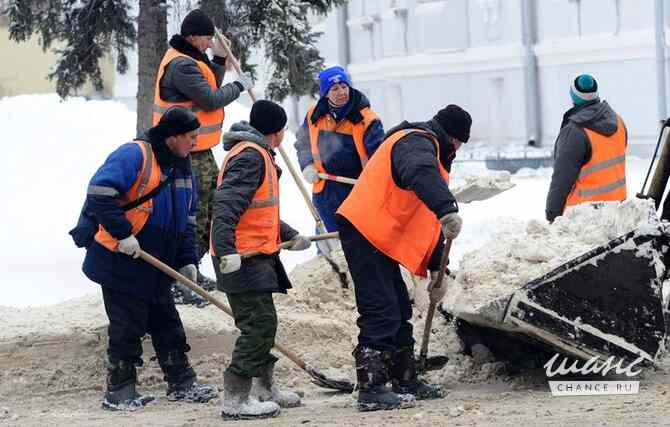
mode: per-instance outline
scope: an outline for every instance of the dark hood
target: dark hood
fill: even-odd
[[[269,152],[274,156],[274,151],[267,142],[264,135],[254,128],[246,121],[240,121],[240,122],[233,124],[228,132],[224,133],[222,138],[224,150],[229,151],[236,145],[241,142],[251,142],[260,146]]]
[[[417,128],[424,130],[434,135],[438,141],[440,150],[440,161],[445,168],[450,171],[452,161],[454,160],[456,154],[452,144],[450,142],[449,136],[439,124],[434,120],[432,119],[426,122],[412,122],[404,121],[389,130],[384,137],[385,140],[391,136],[392,134],[401,130]]]
[[[564,115],[561,128],[571,122],[582,128],[587,128],[606,136],[610,136],[616,132],[617,128],[617,115],[606,101],[595,100],[583,105],[574,107],[568,110]]]
[[[363,117],[360,112],[362,109],[370,107],[370,103],[367,97],[358,90],[351,87],[350,90],[350,96],[349,100],[343,109],[344,112],[343,117],[356,124],[362,121]],[[310,119],[315,124],[322,116],[329,113],[330,109],[327,97],[321,97],[317,103],[311,116]]]

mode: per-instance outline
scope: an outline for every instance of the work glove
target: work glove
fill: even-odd
[[[313,184],[319,181],[320,177],[319,179],[318,173],[313,164],[309,164],[309,165],[305,167],[302,171],[303,176],[308,183]]]
[[[455,239],[461,231],[462,223],[462,219],[456,212],[447,214],[440,219],[442,230],[445,238],[451,240]]]
[[[432,271],[430,274],[431,279],[429,284],[427,288],[429,295],[429,299],[431,303],[437,303],[441,301],[444,297],[446,293],[448,286],[447,286],[451,278],[447,271],[444,276],[443,281],[438,288],[436,285],[439,272],[437,271]]]
[[[239,270],[241,266],[241,262],[242,260],[239,254],[235,253],[221,257],[220,264],[219,263],[221,274],[227,274],[235,272]]]
[[[299,251],[308,249],[311,245],[311,241],[306,237],[299,234],[292,239],[290,241],[294,243],[290,246],[286,248],[289,250],[294,251]]]
[[[240,73],[242,74],[238,74],[237,79],[234,81],[238,83],[243,87],[243,90],[247,91],[252,88],[253,88],[253,83],[252,79],[249,75],[245,73]]]
[[[197,283],[197,269],[195,265],[196,264],[190,264],[183,266],[179,271],[181,274],[195,283]]]
[[[126,238],[119,241],[118,246],[118,251],[122,253],[133,257],[134,258],[138,258],[139,256],[140,245],[135,236],[131,234],[130,236]]]
[[[228,57],[228,50],[224,44],[220,41],[218,37],[214,37],[211,42],[210,45],[211,50],[214,55],[217,56],[224,58]]]

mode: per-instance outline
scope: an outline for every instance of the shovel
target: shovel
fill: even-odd
[[[454,189],[453,194],[456,200],[460,203],[469,203],[475,201],[481,201],[486,200],[495,196],[514,187],[513,183],[507,186],[482,186],[476,183],[473,183]],[[335,175],[324,173],[318,173],[319,178],[349,185],[354,185],[357,183],[357,179]]]
[[[351,393],[354,389],[354,384],[346,380],[332,379],[326,376],[316,368],[308,365],[304,360],[287,348],[275,342],[274,348],[293,362],[308,374],[312,378],[312,382],[319,386],[330,389]],[[139,257],[174,279],[182,283],[191,290],[210,302],[230,316],[234,318],[231,309],[219,300],[204,290],[195,283],[156,258],[144,251],[140,249]]]
[[[431,326],[438,301],[430,301],[429,307],[427,312],[424,330],[419,359],[417,368],[419,372],[424,372],[430,370],[434,370],[442,368],[448,361],[447,356],[441,356],[427,357]],[[434,287],[438,288],[442,286],[451,248],[452,240],[447,239],[440,262],[440,268]]]
[[[279,145],[278,150],[291,175],[296,183],[316,223],[316,227],[319,234],[325,234],[327,231],[314,205],[313,204],[301,178],[291,163],[290,159],[281,145]],[[347,276],[330,254],[332,248],[327,241],[320,248],[324,257],[338,277],[342,288],[348,288]],[[228,55],[228,59],[239,76],[242,72],[239,62],[232,52],[229,40],[223,34],[217,27],[214,34],[222,44]],[[248,89],[248,93],[251,99],[255,102],[257,98],[252,89]]]

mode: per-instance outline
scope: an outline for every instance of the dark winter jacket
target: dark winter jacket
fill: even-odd
[[[392,167],[392,174],[395,184],[403,189],[413,191],[422,202],[435,214],[438,219],[449,213],[458,212],[458,205],[447,184],[440,174],[438,167],[435,146],[431,140],[421,134],[413,133],[399,140],[394,146],[391,153]],[[387,137],[399,130],[411,128],[419,128],[430,132],[436,136],[439,143],[440,155],[440,162],[446,170],[450,172],[452,162],[455,157],[455,152],[448,135],[437,122],[431,120],[427,122],[415,123],[404,122],[388,131]],[[438,270],[443,247],[443,237],[441,237],[428,265],[429,270]]]
[[[352,136],[339,133],[328,133],[322,132],[319,137],[318,145],[324,167],[329,174],[353,178],[358,178],[363,169]],[[324,190],[319,193],[313,194],[313,200],[322,217],[328,231],[335,231],[336,227],[333,215],[352,190],[351,185],[326,180]],[[329,105],[327,97],[321,97],[317,103],[311,117],[306,117],[296,136],[296,148],[301,169],[313,163],[308,124],[308,120],[315,124],[323,115],[330,114],[335,120],[337,115]],[[351,88],[349,101],[345,106],[339,109],[339,120],[348,120],[355,124],[363,120],[360,110],[370,107],[370,102],[360,91]],[[383,142],[384,136],[384,130],[381,121],[376,120],[369,125],[364,135],[364,142],[369,158]]]
[[[181,159],[174,156],[161,138],[149,133],[147,137],[152,146],[163,175],[167,175],[170,181],[153,199],[153,210],[144,226],[136,236],[141,248],[175,269],[198,262],[195,237],[197,196],[190,166],[190,158]],[[140,173],[144,161],[140,147],[132,142],[121,146],[109,156],[90,181],[90,186],[107,187],[118,196],[92,195],[87,196],[88,209],[113,237],[120,240],[131,235],[131,226],[119,205],[118,197],[128,192]],[[169,292],[172,279],[141,259],[135,259],[122,253],[110,251],[95,241],[87,250],[83,270],[87,277],[100,285],[150,301],[160,293]]]
[[[549,222],[562,214],[567,197],[575,185],[582,166],[589,162],[591,158],[592,149],[584,127],[606,136],[612,136],[617,131],[617,116],[614,110],[604,101],[595,100],[586,104],[569,109],[564,115],[554,151],[554,168],[546,204],[546,217]]]
[[[178,51],[195,59],[207,63],[215,75],[218,89],[213,90],[194,61],[190,59],[181,57],[173,60],[167,65],[162,79],[159,85],[161,98],[165,101],[174,102],[193,101],[195,105],[205,111],[211,111],[224,107],[237,99],[243,89],[240,83],[230,83],[220,88],[225,72],[225,59],[215,55],[211,62],[208,57],[187,41],[180,35],[176,35],[169,42],[170,46]]]
[[[262,156],[255,149],[244,149],[227,164],[223,181],[214,195],[213,210],[213,243],[218,257],[236,253],[235,231],[241,216],[248,208],[256,192],[261,185],[265,176],[265,164]],[[219,258],[214,261],[217,272],[217,281],[221,290],[227,293],[239,293],[253,291],[285,292],[292,287],[277,253],[273,255],[260,255],[243,260],[239,271],[222,275],[218,270]],[[230,150],[237,144],[244,141],[255,143],[267,150],[274,157],[275,153],[266,142],[264,136],[246,122],[233,124],[230,131],[223,135],[224,150]],[[284,222],[280,222],[280,237],[282,241],[290,240],[299,233]],[[278,175],[281,176],[281,170],[277,167]]]

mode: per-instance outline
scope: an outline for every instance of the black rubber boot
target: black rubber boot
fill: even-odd
[[[359,393],[357,404],[357,409],[362,412],[380,410],[387,410],[401,408],[406,408],[414,406],[414,398],[410,395],[401,395],[394,392],[386,385],[389,380],[388,370],[390,362],[390,354],[387,352],[383,352],[366,347],[357,346],[353,353],[356,363],[356,369]]]
[[[394,352],[391,367],[391,373],[392,389],[395,393],[402,394],[409,394],[414,395],[417,400],[435,399],[444,397],[444,393],[441,387],[428,384],[419,379],[417,375],[416,364],[413,347],[404,347]]]
[[[185,401],[195,403],[205,403],[218,397],[218,388],[215,386],[207,385],[198,383],[196,374],[190,365],[188,358],[184,352],[180,351],[170,351],[165,355],[161,355],[158,360],[164,375],[164,379],[168,384],[166,396],[169,401]]]
[[[115,360],[111,358],[107,360],[107,378],[106,383],[107,387],[102,404],[103,409],[114,411],[133,411],[141,408],[156,398],[150,395],[142,396],[136,390],[137,375],[135,366],[132,362]]]

